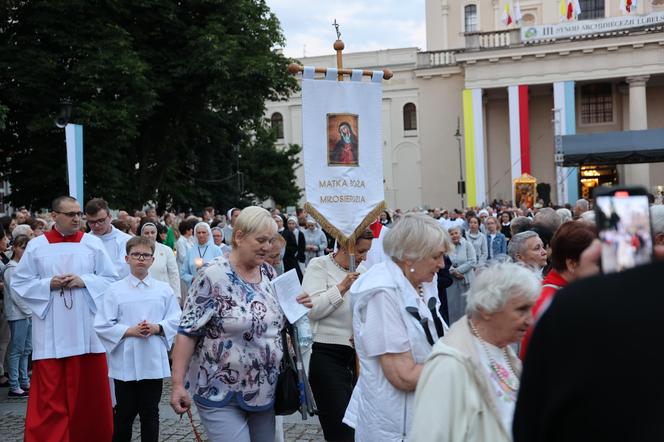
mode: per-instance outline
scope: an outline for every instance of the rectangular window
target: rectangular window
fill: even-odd
[[[601,83],[599,84],[591,84],[581,86],[581,124],[600,124],[613,122],[613,96],[611,83]]]
[[[592,19],[605,18],[605,0],[579,0],[579,5],[581,9],[581,13],[579,16],[579,20],[585,20]]]
[[[464,28],[465,32],[477,32],[477,5],[467,5],[464,9]]]

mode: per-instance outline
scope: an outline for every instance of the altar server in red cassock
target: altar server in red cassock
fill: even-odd
[[[80,232],[81,208],[76,199],[67,196],[54,199],[52,213],[55,224],[51,231],[30,241],[12,279],[12,287],[31,309],[33,316],[33,374],[26,419],[25,438],[26,442],[61,441],[71,442],[86,441],[110,441],[112,434],[112,408],[107,378],[108,372],[105,351],[94,330],[93,325],[99,299],[110,283],[118,278],[115,268],[99,238]]]

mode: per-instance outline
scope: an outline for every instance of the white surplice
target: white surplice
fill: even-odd
[[[84,234],[79,242],[65,242],[49,243],[45,234],[35,238],[29,242],[12,278],[12,287],[28,306],[32,312],[33,360],[68,357],[89,353],[104,353],[105,349],[97,337],[93,327],[94,317],[97,310],[96,304],[110,283],[117,280],[117,273],[100,239],[90,234]],[[85,284],[85,288],[61,289],[50,290],[51,277],[72,274],[79,276]]]
[[[126,243],[132,237],[111,225],[111,231],[106,234],[97,236],[97,235],[92,234],[102,240],[102,242],[110,258],[113,263],[118,274],[118,279],[122,279],[129,274],[129,267],[125,259],[126,251]]]
[[[172,345],[180,321],[181,311],[176,298],[169,284],[157,280],[149,276],[141,280],[131,274],[123,279],[110,285],[102,298],[95,320],[94,327],[109,355],[109,377],[123,381],[133,381],[145,379],[160,379],[170,376],[168,353]],[[164,336],[155,335],[148,337],[123,337],[129,326],[136,325],[145,320],[149,323],[162,325]]]

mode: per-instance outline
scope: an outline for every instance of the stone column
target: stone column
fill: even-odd
[[[441,0],[441,10],[443,22],[443,49],[445,50],[449,49],[449,40],[448,36],[450,31],[449,26],[449,11],[450,7],[447,0]]]
[[[629,86],[629,130],[644,130],[648,128],[647,117],[646,84],[650,76],[636,76],[625,79]],[[650,165],[646,163],[639,164],[625,165],[624,169],[625,173],[624,180],[625,184],[642,186],[650,191]]]

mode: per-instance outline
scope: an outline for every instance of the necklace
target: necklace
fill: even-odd
[[[69,303],[65,294],[64,288],[60,288],[60,296],[63,300],[65,307],[69,310],[71,310],[73,306],[73,296],[70,288],[69,291]]]
[[[201,260],[206,253],[209,246],[210,245],[206,245],[206,246],[202,254],[201,255],[200,246],[197,246],[198,251],[200,259],[201,257]]]
[[[331,260],[334,265],[342,271],[346,273],[350,273],[351,272],[347,269],[346,269],[337,262],[335,258],[336,258],[337,253],[336,252],[330,255],[329,255]]]
[[[492,357],[486,342],[479,334],[478,330],[470,319],[468,319],[469,324],[473,334],[479,341],[489,360],[489,365],[498,378],[500,382],[513,392],[517,392],[519,385],[518,377],[516,374],[512,366],[505,348],[502,349],[503,355],[508,367],[510,375],[513,375],[516,380],[516,386],[509,382],[509,374],[507,380],[503,375],[499,369],[497,363]]]

